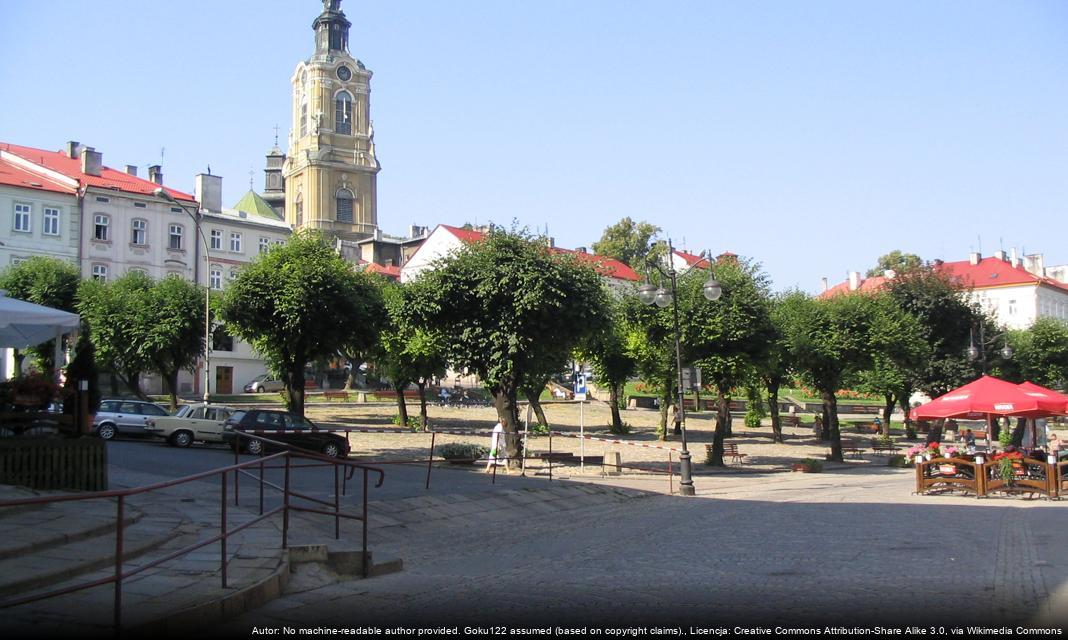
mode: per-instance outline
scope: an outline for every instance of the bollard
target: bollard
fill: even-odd
[[[621,454],[617,451],[613,451],[611,452],[606,452],[604,462],[604,466],[609,470],[606,471],[607,475],[621,475]]]

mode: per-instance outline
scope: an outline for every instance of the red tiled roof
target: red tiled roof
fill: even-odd
[[[80,158],[71,158],[64,152],[48,151],[6,143],[0,143],[0,148],[24,159],[78,180],[82,185],[117,190],[144,195],[152,195],[155,189],[161,186],[153,182],[112,169],[106,166],[102,167],[100,177],[82,173]],[[165,191],[177,199],[195,202],[193,196],[164,186]]]
[[[0,159],[0,184],[26,188],[74,195],[78,192],[75,187],[62,184],[42,175],[30,172],[8,161]]]
[[[885,276],[875,276],[868,278],[862,279],[859,286],[855,291],[863,293],[873,293],[882,289],[888,280]],[[843,294],[851,293],[848,279],[846,281],[832,287],[818,296],[821,298],[828,298]]]
[[[977,289],[1004,286],[1026,284],[1043,284],[1068,291],[1068,286],[1053,279],[1038,276],[1029,272],[1021,265],[1015,267],[1008,262],[996,257],[989,257],[980,260],[975,266],[969,260],[939,264],[938,269],[956,280],[964,287]]]
[[[485,233],[473,230],[450,226],[448,225],[439,225],[466,244],[470,244],[480,241],[485,237]]]
[[[556,247],[549,249],[554,253],[560,254],[565,253],[575,255],[579,261],[589,264],[600,275],[622,280],[639,281],[642,277],[627,265],[617,260],[608,257]],[[470,244],[482,240],[486,234],[482,232],[445,225],[440,225],[466,244]]]
[[[1068,292],[1068,285],[1053,279],[1032,274],[1021,265],[1015,266],[1004,260],[996,257],[987,257],[973,265],[969,260],[939,263],[934,267],[951,278],[962,288],[979,289],[1028,284],[1042,284]],[[873,292],[882,288],[888,280],[883,275],[870,278],[863,279],[858,290],[862,292]],[[848,280],[823,292],[819,297],[824,298],[850,292]]]
[[[399,281],[400,277],[400,268],[396,266],[386,266],[375,263],[370,263],[365,267],[365,271],[369,273],[377,273],[382,275]]]
[[[674,253],[680,257],[685,261],[688,266],[693,266],[704,259],[702,256],[698,255],[691,254],[680,250],[675,250]]]

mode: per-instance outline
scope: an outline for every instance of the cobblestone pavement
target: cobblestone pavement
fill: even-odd
[[[405,571],[364,581],[340,582],[292,593],[225,625],[220,631],[247,636],[253,627],[434,625],[490,627],[497,625],[665,625],[686,631],[689,625],[839,625],[936,626],[1064,624],[1068,555],[1061,533],[1066,521],[1063,503],[1034,500],[912,495],[912,471],[870,468],[820,474],[775,474],[699,477],[697,498],[667,496],[662,481],[646,478],[583,479],[585,498],[541,502],[537,508],[507,500],[489,511],[442,513],[432,521],[380,521],[374,532],[374,551],[403,557]],[[648,497],[602,500],[592,485],[646,490]],[[559,491],[579,483],[552,483]]]

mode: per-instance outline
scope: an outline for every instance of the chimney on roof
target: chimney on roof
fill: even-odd
[[[583,253],[583,254],[587,253],[587,248],[585,247],[578,247],[574,250],[578,253]]]
[[[547,246],[551,248],[555,247],[555,238],[546,236],[545,238],[545,242]]]
[[[68,141],[66,147],[66,155],[71,159],[78,159],[81,146],[79,142],[75,141]]]
[[[1015,268],[1020,265],[1020,260],[1017,254],[1016,247],[1012,247],[1010,254],[1010,264]]]
[[[222,177],[214,175],[201,173],[195,176],[194,197],[199,204],[202,210],[214,212],[220,212],[222,209]]]
[[[980,252],[973,252],[969,254],[969,263],[974,266],[974,265],[978,265],[982,258]]]
[[[427,226],[410,225],[409,238],[415,238],[422,237],[427,235]]]
[[[96,176],[100,176],[102,167],[102,153],[96,151],[91,147],[83,147],[80,152],[81,164],[81,172],[88,175]]]
[[[1034,254],[1030,256],[1032,267],[1029,271],[1035,275],[1041,277],[1046,277],[1046,270],[1044,264],[1044,258],[1043,254]]]
[[[127,164],[125,168],[125,172],[129,175],[136,177],[137,175],[137,166],[133,165]]]
[[[1008,261],[1007,255],[1004,250],[999,250],[994,253],[994,257],[1002,261]]]
[[[821,293],[824,292],[828,291],[829,287],[828,277],[822,277],[821,280]]]
[[[861,280],[859,272],[852,271],[848,273],[849,289],[851,291],[855,291],[860,288]]]
[[[152,165],[148,167],[149,175],[149,180],[154,183],[159,185],[163,185],[163,178],[162,169],[161,165]]]
[[[884,270],[883,274],[886,279],[892,279],[896,276],[896,272],[895,271],[891,269],[886,269],[888,270]]]

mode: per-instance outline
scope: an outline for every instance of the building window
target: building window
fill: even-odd
[[[134,219],[132,222],[131,243],[135,245],[143,246],[147,244],[147,221],[140,219]]]
[[[233,337],[227,333],[217,332],[212,337],[212,350],[217,351],[222,351],[233,352]]]
[[[135,202],[134,205],[137,208],[147,208],[147,204],[145,203],[139,202]]]
[[[353,203],[354,195],[350,190],[342,188],[338,190],[336,195],[337,213],[337,220],[340,222],[346,222],[351,223],[353,220]]]
[[[242,235],[239,233],[231,232],[230,237],[230,251],[240,253],[242,250]]]
[[[180,207],[172,207],[171,206],[170,211],[174,213],[182,213],[185,211]]]
[[[106,203],[110,202],[110,199],[106,197],[97,196],[95,199],[97,202]]]
[[[216,290],[222,290],[222,274],[221,269],[214,267],[210,271],[210,278],[209,285],[211,289]]]
[[[184,230],[181,225],[171,224],[169,227],[169,242],[168,247],[172,250],[182,250],[183,246],[182,243]]]
[[[223,234],[221,230],[213,229],[210,233],[210,248],[213,250],[221,250],[222,244],[222,238]]]
[[[1012,299],[1008,301],[1008,315],[1016,315],[1017,310],[1016,307],[1016,299]]]
[[[109,216],[102,214],[96,214],[94,218],[94,239],[98,241],[109,241],[109,227],[110,221]]]
[[[261,254],[265,253],[269,250],[270,246],[270,239],[262,237],[259,240],[259,253]]]
[[[21,232],[31,232],[31,205],[16,202],[14,212],[14,230]]]
[[[49,207],[45,207],[43,211],[43,233],[46,235],[58,236],[60,233],[60,210],[57,208]]]
[[[148,276],[148,271],[142,268],[131,268],[127,270],[130,273],[138,273],[143,275]]]
[[[108,274],[108,266],[99,264],[94,264],[92,267],[92,279],[101,281],[106,283]]]
[[[231,282],[237,279],[238,275],[238,270],[236,269],[231,269],[229,273],[229,281]]]
[[[300,137],[305,137],[308,133],[308,104],[306,96],[302,96],[300,107],[300,116],[299,120],[300,124]]]
[[[352,96],[346,91],[342,91],[337,96],[335,100],[335,132],[342,134],[351,135],[352,131],[352,105],[353,107]]]
[[[302,194],[298,193],[296,198],[295,205],[295,215],[296,225],[299,226],[303,224],[303,203]]]
[[[12,256],[10,262],[11,266],[15,266],[24,262],[28,259],[20,256]]]

